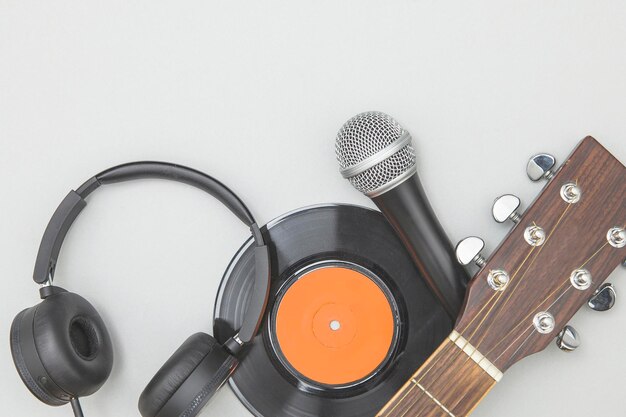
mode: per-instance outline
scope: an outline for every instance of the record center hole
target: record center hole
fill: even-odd
[[[336,331],[340,330],[341,326],[341,324],[338,320],[334,320],[330,322],[330,326],[329,324],[331,330]]]

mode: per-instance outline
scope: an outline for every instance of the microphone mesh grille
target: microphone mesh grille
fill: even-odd
[[[349,168],[378,153],[399,139],[406,132],[393,118],[386,114],[379,112],[366,112],[358,115],[346,122],[337,135],[336,142],[336,156],[342,170]],[[397,152],[374,166],[348,179],[353,186],[363,193],[368,194],[388,184],[415,166],[415,155],[413,147],[410,143]]]

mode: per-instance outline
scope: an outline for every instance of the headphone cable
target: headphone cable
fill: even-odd
[[[75,397],[70,400],[70,403],[75,417],[84,417],[84,416],[78,397]]]

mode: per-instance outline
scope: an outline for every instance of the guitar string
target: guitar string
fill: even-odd
[[[502,296],[505,292],[495,292],[492,296],[475,317],[465,328],[460,334],[463,335],[479,317],[482,312],[491,302],[496,297],[496,301],[482,319],[474,331],[469,337],[465,338],[466,342],[463,348],[459,350],[459,355],[464,352],[464,348],[471,343],[470,339],[476,334],[495,307]],[[548,242],[550,238],[556,230],[567,212],[571,206],[569,203],[559,218],[553,229],[540,249],[520,279],[517,283],[518,285],[530,269],[541,252]],[[412,384],[409,390],[398,400],[396,404],[389,412],[390,413],[394,411],[415,388],[416,384]],[[524,266],[534,251],[535,247],[533,247],[511,278],[511,282]],[[427,370],[416,383],[420,383],[435,366],[439,362],[436,359]],[[407,411],[399,417],[404,417],[407,413],[419,399],[419,396],[412,404]],[[470,359],[470,356],[468,355],[463,365]],[[475,347],[472,354],[478,351],[478,347]],[[444,369],[441,374],[435,380],[443,375]],[[457,404],[450,408],[453,409]],[[447,389],[447,385],[443,387]]]
[[[525,335],[528,330],[531,330],[531,332],[528,335],[524,340],[519,346],[517,350],[511,355],[511,359],[515,356],[534,334],[533,329],[534,325],[529,325],[517,338],[513,340],[509,346],[496,358],[496,361],[507,351],[513,346],[514,346],[515,342]]]
[[[581,269],[585,266],[601,251],[610,243],[607,241],[584,263],[578,268],[576,269]]]
[[[423,395],[419,396],[417,401],[412,404],[402,415],[401,417],[406,415],[407,413],[411,413],[410,416],[420,415],[422,417],[457,417],[448,409],[435,397],[422,386],[420,385],[420,391]]]

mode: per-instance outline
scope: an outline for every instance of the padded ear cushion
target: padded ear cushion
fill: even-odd
[[[25,314],[31,309],[25,309],[16,316],[11,326],[10,335],[11,351],[15,366],[23,382],[35,397],[46,404],[53,406],[61,406],[68,402],[57,398],[52,394],[48,392],[48,388],[45,383],[47,380],[45,376],[37,375],[32,368],[32,362],[30,370],[27,363],[32,360],[24,358],[24,353],[22,349],[22,344],[26,342],[23,336],[21,327]],[[26,340],[29,335],[25,335]]]
[[[33,319],[33,333],[36,349],[43,365],[54,382],[72,397],[82,397],[90,395],[97,391],[109,377],[113,364],[113,350],[109,334],[103,321],[95,309],[88,301],[76,294],[68,292],[62,292],[47,297],[38,307]]]
[[[50,405],[64,405],[73,397],[85,397],[97,391],[109,376],[112,368],[113,358],[112,346],[108,332],[102,320],[94,308],[84,298],[55,286],[55,292],[49,296],[39,304],[23,311],[14,320],[11,329],[11,348],[14,361],[21,378],[32,393],[43,402]]]
[[[238,364],[237,359],[228,353],[213,337],[203,333],[196,333],[188,338],[174,353],[166,362],[152,379],[141,394],[138,406],[143,417],[191,417],[195,416],[212,396],[230,376]]]

